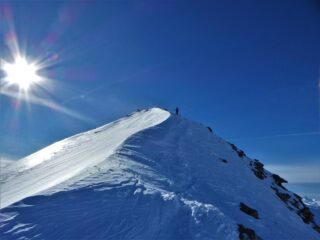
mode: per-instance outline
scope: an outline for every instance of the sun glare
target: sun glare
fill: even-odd
[[[32,63],[30,63],[24,58],[20,56],[19,56],[17,57],[16,57],[13,63],[5,62],[1,67],[5,74],[5,81],[6,81],[10,84],[12,84],[17,85],[20,89],[24,90],[28,90],[29,87],[34,84],[41,80],[41,77],[36,73],[39,69],[36,64]]]

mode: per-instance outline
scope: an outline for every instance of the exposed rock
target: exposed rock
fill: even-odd
[[[284,202],[287,203],[290,198],[290,195],[286,193],[276,192],[277,196]]]
[[[257,235],[253,229],[247,228],[241,224],[238,224],[239,238],[241,240],[262,240],[262,238]]]
[[[234,144],[230,143],[229,143],[232,149],[237,152],[238,156],[241,158],[245,156],[246,156],[246,155],[243,150],[238,149]]]
[[[313,225],[313,229],[315,229],[319,234],[320,232],[320,226],[319,225],[315,225],[314,227]]]
[[[280,192],[278,188],[274,187],[271,187],[275,192],[278,197],[285,203],[288,205],[288,200],[290,199],[290,195],[288,193],[284,193]]]
[[[210,130],[208,131],[212,133],[213,132],[212,128],[208,126],[207,129]]]
[[[313,214],[308,207],[305,207],[301,209],[298,212],[299,216],[301,217],[304,222],[308,224],[314,222],[314,216]]]
[[[299,203],[296,199],[292,199],[291,203],[295,208],[299,208]]]
[[[249,215],[257,219],[259,219],[259,215],[257,210],[256,210],[241,202],[240,205],[240,210]]]
[[[245,156],[246,156],[243,150],[240,150],[237,152],[240,158],[244,157]]]
[[[285,189],[281,186],[282,188],[281,191],[276,187],[271,187],[275,192],[278,197],[286,204],[288,209],[295,212],[303,221],[303,222],[307,224],[311,224],[313,229],[318,232],[320,233],[320,227],[315,221],[313,213],[310,210],[302,201],[302,199],[299,195],[295,194],[290,195],[286,189]],[[283,179],[277,175],[273,174],[272,176],[273,178],[279,180],[278,183],[282,183],[284,179]],[[285,192],[281,192],[282,191],[287,191]]]
[[[229,143],[231,147],[234,151],[238,151],[238,149],[234,144],[230,143]]]
[[[264,165],[262,163],[255,159],[254,161],[249,164],[252,166],[252,170],[256,176],[257,177],[262,180],[266,178],[267,176],[265,172]]]
[[[283,188],[284,188],[282,185],[282,183],[289,183],[284,179],[280,177],[280,176],[276,174],[272,174],[272,176],[274,180],[275,183],[279,186]]]
[[[222,162],[227,163],[229,162],[225,159],[221,159]]]

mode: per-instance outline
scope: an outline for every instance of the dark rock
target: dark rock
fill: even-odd
[[[233,150],[237,152],[238,156],[241,158],[245,156],[247,155],[244,153],[245,152],[237,148],[234,144],[230,143],[229,144]]]
[[[286,193],[282,193],[278,191],[277,193],[276,191],[276,195],[284,202],[287,203],[290,198],[290,195]]]
[[[212,133],[213,131],[211,127],[207,127],[207,129],[210,130],[208,131]]]
[[[313,214],[308,207],[305,207],[301,209],[298,212],[299,216],[301,216],[302,220],[306,223],[308,224],[312,222],[314,222],[314,216]]]
[[[319,233],[320,233],[320,226],[316,225],[312,228],[315,230]]]
[[[226,163],[229,162],[225,159],[221,159],[222,162]]]
[[[249,215],[257,219],[259,219],[259,216],[258,211],[252,208],[241,202],[240,205],[240,210]]]
[[[283,183],[289,183],[284,179],[279,176],[280,175],[272,174],[272,176],[274,180],[274,181],[278,186],[283,187],[282,184]]]
[[[253,229],[247,228],[241,224],[238,224],[239,238],[241,240],[262,240],[262,238],[257,235]]]
[[[255,167],[258,169],[264,169],[264,164],[262,164],[259,160],[255,159],[254,162]]]
[[[288,193],[284,193],[280,192],[278,188],[276,187],[271,187],[275,192],[278,197],[285,203],[286,203],[289,208],[288,201],[290,199],[290,195]]]
[[[230,143],[229,144],[234,151],[238,151],[238,149],[234,144]]]
[[[296,208],[299,209],[299,202],[295,199],[291,199],[293,200],[289,202]]]
[[[260,162],[258,160],[254,160],[253,164],[251,161],[250,165],[252,166],[252,170],[256,176],[257,177],[262,180],[266,178],[267,177],[264,169],[264,165]]]
[[[303,221],[303,222],[307,224],[311,224],[312,228],[319,233],[320,233],[320,227],[315,221],[313,213],[310,210],[302,201],[302,198],[298,195],[297,194],[293,194],[293,196],[290,196],[290,194],[281,192],[279,190],[277,187],[271,186],[271,187],[275,192],[278,197],[286,204],[288,209],[295,212]],[[285,190],[285,191],[289,192],[286,190]],[[288,200],[291,199],[290,201]]]
[[[245,156],[246,156],[244,152],[245,151],[240,150],[237,152],[240,158],[244,157]]]

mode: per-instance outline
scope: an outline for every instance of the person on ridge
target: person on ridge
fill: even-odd
[[[179,108],[177,106],[175,110],[176,115],[179,115]]]

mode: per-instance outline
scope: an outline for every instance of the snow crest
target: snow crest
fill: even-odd
[[[7,169],[4,167],[0,181],[1,185],[0,194],[1,198],[0,205],[1,209],[11,204],[30,196],[40,193],[75,177],[79,180],[89,175],[93,168],[116,152],[116,151],[126,139],[138,132],[159,124],[167,119],[171,115],[167,112],[158,108],[154,108],[147,111],[139,112],[99,128],[72,137],[53,144],[15,163],[10,164]]]
[[[0,237],[16,239],[167,239],[226,239],[230,240],[239,239],[239,229],[245,230],[259,239],[279,239],[283,240],[318,239],[319,235],[312,227],[311,223],[305,223],[293,208],[296,204],[298,209],[304,208],[298,197],[291,194],[281,185],[282,178],[275,176],[263,169],[263,164],[246,156],[242,150],[218,137],[205,126],[190,121],[158,108],[140,111],[110,124],[66,139],[48,147],[7,167],[1,179],[1,196]],[[309,217],[308,212],[305,208],[300,214],[304,217]],[[241,205],[246,207],[246,212],[240,209]]]

